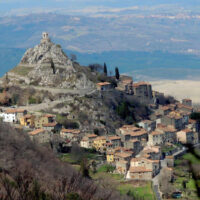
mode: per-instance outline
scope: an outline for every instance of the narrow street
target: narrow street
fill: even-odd
[[[156,199],[159,200],[163,199],[162,198],[162,194],[159,188],[159,178],[162,170],[166,167],[167,167],[167,164],[166,159],[162,159],[164,160],[161,160],[161,168],[160,173],[155,176],[152,180],[153,186],[154,191],[156,195]],[[175,158],[184,153],[184,151],[185,153],[187,149],[184,146],[182,149],[177,152],[176,152],[173,154],[171,155]],[[199,145],[200,145],[200,144],[196,144]],[[196,146],[195,144],[194,146]]]

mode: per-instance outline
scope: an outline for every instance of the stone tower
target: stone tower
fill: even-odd
[[[50,40],[49,36],[47,32],[43,32],[42,35],[41,43],[51,42],[50,41]]]

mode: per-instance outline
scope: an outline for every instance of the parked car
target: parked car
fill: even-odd
[[[172,194],[172,198],[177,199],[181,198],[182,196],[182,192],[175,192]]]

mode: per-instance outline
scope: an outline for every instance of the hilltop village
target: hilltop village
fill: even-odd
[[[189,117],[194,112],[199,112],[192,106],[192,100],[183,98],[182,102],[176,101],[162,105],[160,101],[165,98],[164,94],[153,90],[151,84],[146,82],[134,82],[132,77],[121,75],[117,78],[113,77],[115,80],[115,85],[108,81],[103,81],[95,83],[92,87],[92,93],[98,93],[100,97],[105,94],[109,95],[116,91],[135,98],[140,102],[146,104],[148,108],[151,112],[147,119],[144,119],[130,123],[124,124],[113,132],[101,133],[94,129],[86,131],[77,126],[71,128],[67,128],[62,125],[58,119],[58,115],[47,112],[40,112],[28,109],[22,106],[1,106],[0,118],[4,122],[9,123],[17,129],[23,129],[30,136],[31,140],[41,144],[51,144],[53,149],[55,145],[55,151],[59,151],[55,143],[61,143],[59,153],[64,149],[71,149],[75,144],[85,149],[91,149],[99,153],[103,158],[100,165],[108,164],[114,167],[114,173],[123,175],[124,179],[129,180],[144,180],[153,181],[154,186],[159,186],[158,179],[160,173],[163,169],[167,170],[172,178],[173,172],[174,161],[178,156],[186,151],[185,144],[198,145],[200,139],[199,135],[200,131],[199,123]],[[49,43],[48,33],[44,33],[42,43]],[[48,80],[42,77],[40,80],[43,86],[54,79]],[[63,87],[68,84],[63,82],[59,84]],[[51,61],[51,66],[55,74],[54,67]],[[100,125],[96,124],[96,128],[101,128]],[[74,86],[80,87],[82,82],[77,86],[75,83]],[[24,56],[23,63],[27,61]],[[89,86],[92,83],[87,82]],[[42,103],[39,101],[38,106]],[[71,61],[67,61],[69,65]],[[30,76],[34,76],[33,72]],[[74,69],[70,68],[71,72]],[[39,60],[44,59],[41,57]],[[30,49],[28,53],[31,53]],[[40,73],[38,69],[37,73]]]

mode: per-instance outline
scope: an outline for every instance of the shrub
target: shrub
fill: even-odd
[[[30,104],[36,104],[37,102],[36,98],[32,97],[29,97],[28,102]]]

